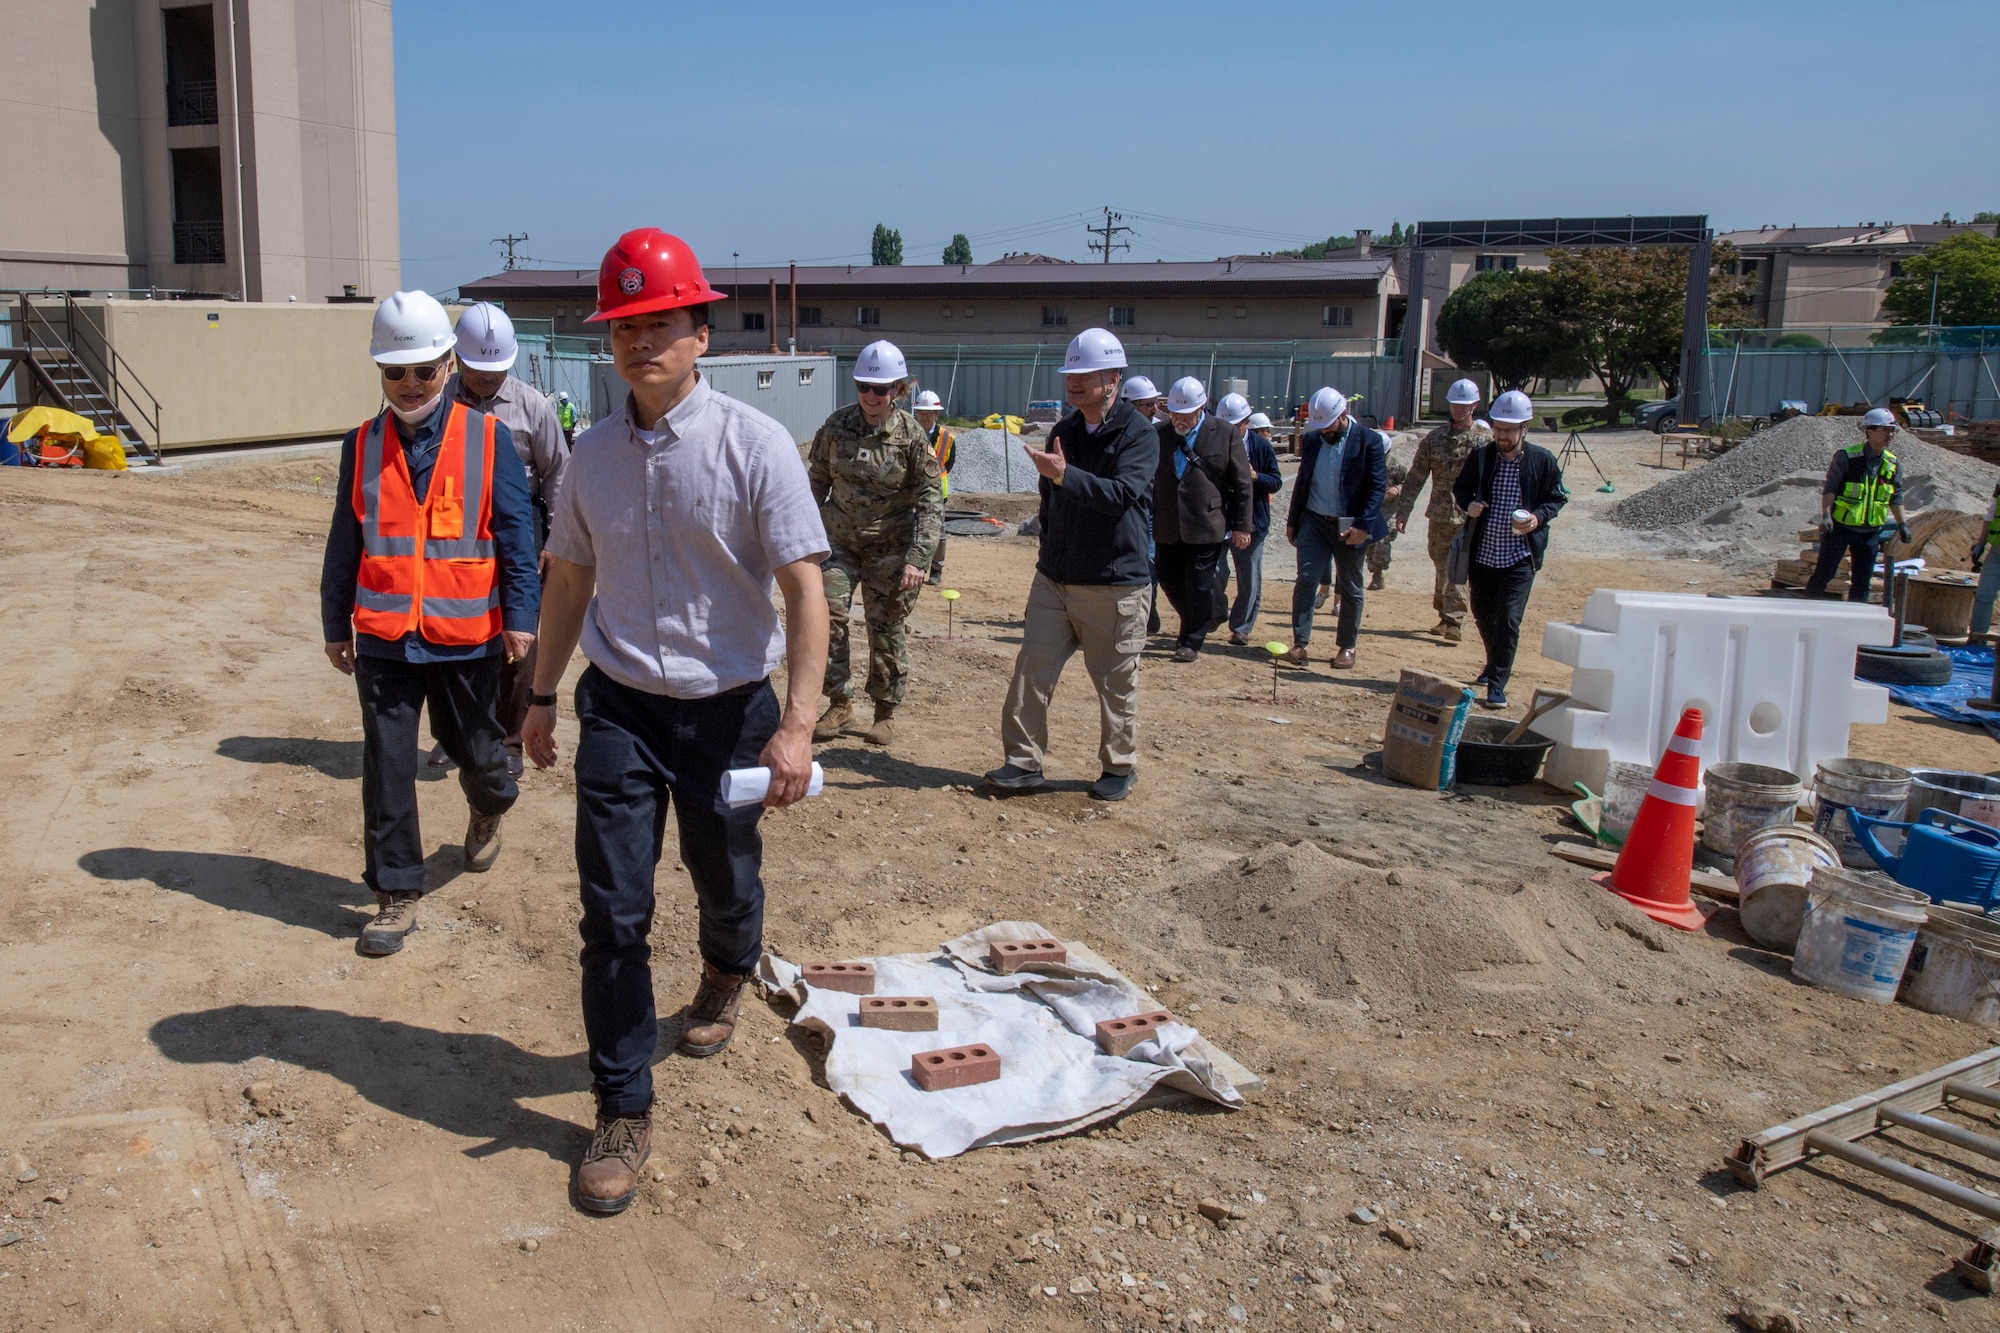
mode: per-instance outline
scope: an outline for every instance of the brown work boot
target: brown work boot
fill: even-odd
[[[419,891],[389,892],[377,891],[378,913],[362,930],[360,951],[367,956],[385,956],[400,951],[409,933],[416,928],[416,908],[421,895]]]
[[[813,741],[818,742],[830,741],[839,737],[853,717],[853,706],[851,698],[834,698],[829,701],[829,705],[817,721],[813,734]]]
[[[639,1174],[650,1154],[650,1115],[607,1117],[599,1114],[590,1144],[576,1173],[575,1183],[578,1205],[589,1211],[606,1214],[621,1212],[632,1202],[639,1185]]]
[[[1463,638],[1462,625],[1444,621],[1436,632],[1446,643],[1455,644],[1460,643]]]
[[[1385,571],[1375,570],[1367,586],[1367,590],[1376,591],[1386,590]]]
[[[728,1045],[733,1035],[746,976],[727,974],[704,962],[702,980],[693,1001],[683,1012],[678,1051],[688,1056],[704,1057],[718,1053]]]
[[[864,733],[864,741],[870,745],[887,746],[894,738],[894,724],[893,719],[897,705],[876,699],[874,703],[874,714],[872,726]]]
[[[470,816],[463,846],[464,870],[473,873],[485,873],[494,865],[502,848],[501,831],[502,815],[482,815],[473,811]]]

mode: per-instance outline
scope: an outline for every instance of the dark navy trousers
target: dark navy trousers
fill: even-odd
[[[581,729],[575,765],[577,790],[576,854],[581,885],[582,1011],[600,1115],[642,1115],[653,1103],[651,1062],[658,1040],[649,938],[655,908],[655,871],[662,854],[669,804],[676,815],[680,855],[695,889],[701,959],[733,975],[753,972],[762,950],[761,804],[731,810],[720,802],[720,779],[727,769],[755,766],[778,725],[781,710],[767,680],[704,699],[682,700],[639,691],[618,683],[593,666],[580,678],[574,698]]]

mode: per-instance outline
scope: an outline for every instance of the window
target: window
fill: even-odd
[[[1210,306],[1206,308],[1206,318],[1213,319],[1219,317],[1219,308],[1215,306]]]
[[[1068,322],[1066,308],[1060,307],[1042,306],[1041,311],[1041,324],[1045,327],[1067,326]]]
[[[863,326],[875,326],[881,323],[881,308],[864,306],[857,309],[857,324]]]
[[[818,307],[803,306],[798,308],[798,324],[803,327],[817,327],[823,324],[822,308]]]
[[[775,370],[759,370],[757,374],[757,388],[762,391],[773,387],[775,375]]]
[[[1109,311],[1110,324],[1114,327],[1130,327],[1136,324],[1136,308],[1131,306],[1112,306]]]
[[[1240,306],[1234,307],[1234,318],[1239,319],[1243,319],[1247,317],[1247,308]]]
[[[798,382],[800,386],[808,386],[813,382],[814,368],[810,367],[803,367],[798,370]]]
[[[1510,255],[1487,255],[1476,256],[1475,267],[1477,272],[1502,271],[1515,271],[1518,266],[1518,257]]]
[[[161,14],[166,68],[167,119],[170,126],[218,124],[217,75],[215,52],[213,7],[207,4],[163,9]]]
[[[766,313],[759,311],[752,311],[744,310],[742,314],[742,323],[741,327],[743,331],[764,331],[766,327]]]
[[[1327,305],[1322,308],[1322,326],[1330,328],[1352,328],[1354,309],[1351,305]]]
[[[961,317],[968,319],[974,317],[974,308],[971,306],[966,306],[961,309]]]
[[[1900,260],[1892,260],[1889,265],[1889,276],[1893,279],[1901,278],[1903,275],[1903,262]]]
[[[173,213],[174,262],[178,264],[225,264],[222,172],[219,147],[171,149]]]
[[[952,307],[948,306],[943,306],[941,313],[942,318],[949,319],[952,317]]]

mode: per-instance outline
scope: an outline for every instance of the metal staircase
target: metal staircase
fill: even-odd
[[[9,363],[0,384],[17,371],[24,371],[33,384],[35,400],[85,416],[102,433],[118,438],[129,458],[160,465],[160,405],[86,312],[66,293],[13,294],[13,346],[0,348],[0,357]]]

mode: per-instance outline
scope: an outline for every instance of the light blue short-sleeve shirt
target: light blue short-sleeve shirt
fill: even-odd
[[[585,618],[581,647],[588,660],[613,679],[636,690],[683,699],[708,697],[766,677],[784,660],[785,633],[773,599],[776,567],[828,553],[829,546],[796,443],[777,421],[725,395],[713,392],[702,377],[686,397],[648,431],[634,423],[631,401],[577,437],[552,518],[547,550],[570,563],[595,567],[596,588]]]

